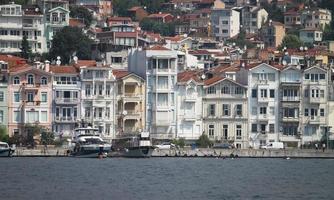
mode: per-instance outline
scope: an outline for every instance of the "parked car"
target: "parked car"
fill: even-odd
[[[175,144],[168,142],[164,142],[158,145],[155,145],[156,148],[161,149],[171,149],[176,147]]]
[[[225,143],[216,143],[218,144],[214,144],[213,147],[213,148],[218,149],[231,149],[233,146],[231,144]]]
[[[263,146],[261,146],[261,149],[284,149],[284,145],[283,142],[271,142]]]

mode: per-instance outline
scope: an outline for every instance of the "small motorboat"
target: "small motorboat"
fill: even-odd
[[[0,142],[0,157],[11,157],[15,151],[15,148],[11,148],[8,144],[9,143],[4,142]]]

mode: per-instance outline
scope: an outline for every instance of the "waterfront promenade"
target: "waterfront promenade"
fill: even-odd
[[[322,150],[308,149],[289,149],[281,150],[243,149],[213,149],[205,148],[193,149],[188,149],[184,149],[160,150],[157,149],[153,152],[152,157],[221,157],[225,158],[228,157],[251,158],[283,158],[287,157],[294,158],[334,158],[334,150],[331,149],[324,152]],[[45,149],[43,148],[35,149],[17,148],[13,156],[18,157],[61,157],[68,156],[66,148],[49,148]]]

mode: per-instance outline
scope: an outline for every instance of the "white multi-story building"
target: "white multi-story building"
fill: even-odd
[[[111,139],[115,137],[116,111],[116,83],[115,77],[114,77],[112,72],[112,68],[108,66],[102,66],[101,64],[97,64],[97,66],[86,66],[80,67],[81,86],[81,116],[84,121],[93,127],[98,128],[100,132],[105,139]]]
[[[202,124],[203,124],[202,118],[203,114],[202,105],[203,81],[201,78],[202,72],[198,70],[194,71],[185,71],[178,74],[177,93],[177,98],[176,102],[177,106],[177,138],[182,138],[188,141],[195,141],[200,137],[203,132]]]
[[[330,113],[328,106],[328,70],[322,67],[318,66],[314,66],[304,70],[302,84],[302,91],[303,97],[301,101],[301,118],[300,118],[302,125],[301,133],[302,137],[302,144],[306,144],[310,142],[320,141],[322,137],[325,132],[325,128],[328,123],[328,117]]]
[[[20,50],[22,41],[24,35],[26,35],[30,46],[33,53],[42,53],[46,51],[46,46],[45,39],[43,36],[44,33],[43,16],[38,7],[28,7],[22,10],[22,6],[17,4],[8,4],[6,5],[0,5],[0,53],[18,53],[22,51]]]
[[[228,8],[222,7],[224,8],[218,7],[214,7],[211,12],[211,24],[212,28],[211,30],[214,37],[218,40],[225,40],[235,36],[239,34],[240,28],[240,13],[232,8]]]
[[[71,137],[74,129],[79,123],[81,119],[80,109],[81,85],[78,68],[71,66],[50,66],[50,70],[53,75],[53,89],[52,87],[53,95],[53,132],[58,136]]]
[[[175,138],[176,130],[176,89],[175,87],[177,79],[177,52],[160,46],[155,46],[144,50],[138,49],[132,49],[129,54],[128,63],[129,63],[128,70],[140,76],[146,80],[146,130],[150,132],[152,137],[153,138],[161,140],[171,139]]]
[[[273,66],[263,63],[249,69],[248,78],[248,101],[249,119],[250,141],[250,145],[254,148],[259,148],[259,146],[264,145],[269,142],[279,141],[279,82],[280,84],[279,75],[279,69]]]

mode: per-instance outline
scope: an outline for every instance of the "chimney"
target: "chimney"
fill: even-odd
[[[50,62],[51,61],[45,60],[44,64],[45,62],[45,71],[48,72],[50,71],[50,64],[49,66]]]
[[[35,61],[37,62],[34,62],[35,66],[35,68],[40,69],[41,67],[41,63],[39,61]]]

